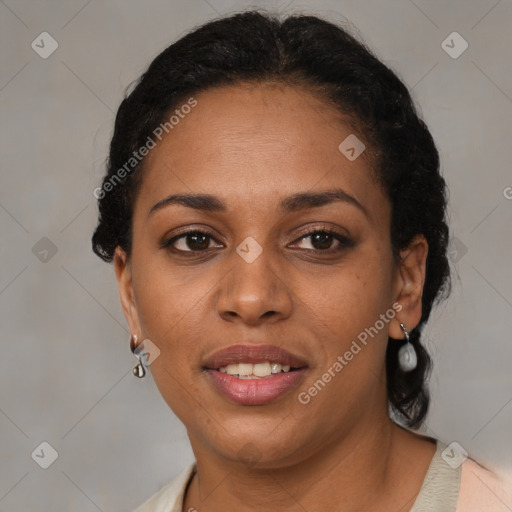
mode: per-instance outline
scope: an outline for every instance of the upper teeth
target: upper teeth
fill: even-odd
[[[241,378],[245,378],[264,377],[282,372],[290,372],[290,365],[282,365],[278,363],[264,362],[255,364],[247,363],[230,364],[219,368],[219,371],[231,375],[237,375]]]

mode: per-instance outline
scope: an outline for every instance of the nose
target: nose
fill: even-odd
[[[290,316],[292,309],[292,293],[285,281],[284,272],[275,265],[271,265],[270,256],[267,250],[263,250],[262,254],[254,261],[248,263],[235,252],[233,253],[231,269],[222,281],[217,303],[218,314],[225,320],[230,322],[237,321],[253,326],[270,321],[274,322],[282,320]]]

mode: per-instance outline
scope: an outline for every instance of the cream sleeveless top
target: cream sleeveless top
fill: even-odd
[[[437,440],[436,450],[430,464],[418,495],[408,512],[509,512],[512,508],[512,486],[510,482],[506,483],[498,476],[468,457],[460,466],[450,455],[450,449],[443,443]],[[182,510],[185,490],[196,469],[193,462],[169,483],[140,506],[133,512],[189,512]],[[401,512],[407,512],[406,508]]]

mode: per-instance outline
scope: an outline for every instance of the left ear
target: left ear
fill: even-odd
[[[409,332],[416,327],[420,322],[422,311],[422,297],[426,271],[426,262],[428,251],[428,243],[423,235],[417,235],[411,242],[408,247],[400,252],[400,260],[396,271],[395,282],[395,302],[403,306],[399,311],[397,308],[397,316],[389,323],[389,337],[396,339],[403,339],[403,332],[400,326],[402,322]]]

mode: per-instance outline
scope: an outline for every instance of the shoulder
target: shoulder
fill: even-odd
[[[470,457],[461,464],[461,477],[459,495],[456,512],[482,512],[507,511],[512,503],[512,483],[510,479],[510,474],[508,479],[504,478]]]
[[[153,495],[133,512],[181,512],[184,493],[189,481],[195,470],[195,462],[192,463],[181,472],[170,482]]]
[[[512,496],[512,473],[505,477],[499,475],[491,469],[473,459],[455,442],[448,445],[436,439],[437,448],[424,479],[422,487],[410,512],[435,511],[464,512],[511,512]]]

